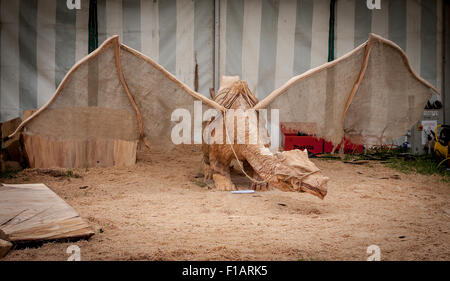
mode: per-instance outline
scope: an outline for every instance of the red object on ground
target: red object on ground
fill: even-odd
[[[363,153],[363,145],[360,145],[354,144],[349,141],[345,138],[344,139],[344,153],[348,154],[357,153]],[[325,141],[324,153],[331,153],[333,148],[333,144],[331,142]],[[340,144],[336,147],[335,151],[339,151],[341,147],[341,144]]]
[[[302,150],[306,149],[311,153],[315,154],[317,153],[321,153],[323,150],[323,139],[317,139],[316,137],[308,136],[284,135],[284,141],[285,139],[284,147],[285,151],[296,149],[298,149]]]
[[[283,142],[284,140],[284,150],[286,151],[296,149],[302,150],[307,149],[311,153],[315,154],[320,153],[331,153],[333,149],[333,145],[331,142],[325,141],[321,138],[317,138],[313,136],[297,136],[297,130],[282,125],[281,127]],[[355,153],[363,153],[363,145],[357,145],[352,143],[344,138],[344,153],[348,154]],[[335,151],[340,151],[341,143],[336,147]]]

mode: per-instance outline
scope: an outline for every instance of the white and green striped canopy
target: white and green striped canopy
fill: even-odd
[[[330,0],[236,0],[220,1],[217,8],[214,0],[98,0],[98,20],[99,44],[112,35],[118,34],[122,42],[152,58],[190,87],[194,89],[195,65],[198,64],[199,92],[208,96],[208,89],[214,86],[214,78],[223,75],[239,75],[261,99],[295,75],[300,74],[327,61],[330,13]],[[76,62],[88,54],[88,34],[89,0],[81,0],[81,9],[68,10],[66,0],[21,0],[13,1],[1,0],[0,5],[0,122],[22,115],[23,110],[39,108],[47,102],[66,73]],[[382,0],[381,10],[368,10],[365,0],[338,0],[336,6],[335,33],[335,57],[339,57],[368,39],[368,33],[373,32],[394,41],[406,52],[415,71],[440,90],[442,86],[442,29],[442,0]],[[219,9],[219,22],[218,46],[214,38],[214,9]],[[214,51],[218,48],[219,60],[215,61]],[[214,73],[216,64],[219,72]]]

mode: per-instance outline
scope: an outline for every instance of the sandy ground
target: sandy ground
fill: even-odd
[[[80,214],[95,230],[96,234],[87,241],[45,243],[42,247],[12,250],[4,260],[66,260],[69,255],[65,252],[68,246],[75,244],[81,247],[81,260],[367,260],[367,247],[372,244],[380,246],[382,260],[450,260],[450,186],[437,176],[403,174],[379,164],[352,165],[337,161],[313,160],[330,179],[328,195],[323,201],[306,193],[290,193],[273,190],[251,194],[236,194],[211,190],[195,182],[203,179],[197,178],[202,172],[199,148],[177,149],[170,153],[159,151],[139,152],[137,165],[129,168],[81,169],[73,170],[83,178],[55,177],[32,170],[25,170],[15,178],[3,181],[10,183],[44,183],[76,209]],[[246,189],[249,184],[241,178],[237,178],[240,187]]]

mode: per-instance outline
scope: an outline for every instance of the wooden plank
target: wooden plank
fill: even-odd
[[[92,236],[94,232],[90,226],[83,220],[75,210],[56,194],[43,184],[3,184],[0,188],[0,231],[3,231],[11,242],[19,243],[24,242],[50,240],[69,238],[79,238]]]
[[[0,239],[0,259],[2,259],[8,253],[12,246],[12,243],[8,242],[10,241],[7,241]]]

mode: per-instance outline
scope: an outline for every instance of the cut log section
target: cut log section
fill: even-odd
[[[50,240],[73,238],[88,238],[94,234],[93,230],[79,215],[75,210],[56,194],[43,184],[4,184],[0,186],[0,230],[4,232],[10,241],[14,243],[35,242]]]
[[[24,145],[27,155],[30,168],[54,168],[58,167],[73,168],[102,167],[119,166],[131,166],[135,164],[136,160],[136,151],[139,140],[131,140],[131,141],[116,139],[94,138],[85,140],[81,139],[65,139],[59,140],[37,135],[29,135],[23,132]]]

